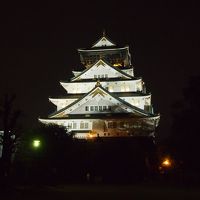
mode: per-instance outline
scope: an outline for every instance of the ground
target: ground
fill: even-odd
[[[8,200],[12,199],[17,200],[35,200],[46,199],[50,200],[53,199],[60,200],[64,199],[71,200],[71,199],[75,200],[79,199],[83,200],[87,199],[88,200],[92,199],[93,200],[105,200],[109,199],[120,200],[126,200],[133,199],[137,200],[150,199],[158,200],[156,199],[169,200],[176,199],[193,200],[200,199],[200,188],[198,187],[163,186],[147,185],[67,185],[63,186],[58,186],[19,186],[14,189],[8,191],[3,199]]]

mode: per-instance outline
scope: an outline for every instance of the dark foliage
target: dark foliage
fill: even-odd
[[[1,134],[1,144],[3,148],[2,151],[2,156],[0,160],[0,166],[1,178],[3,179],[3,183],[7,179],[9,178],[12,162],[19,142],[19,138],[20,134],[19,127],[17,127],[17,121],[21,113],[19,110],[14,110],[13,106],[16,96],[14,95],[5,95],[4,102],[0,113],[1,119],[1,123],[3,134],[2,136]]]
[[[173,152],[176,157],[183,162],[183,167],[187,169],[197,170],[196,171],[200,170],[200,162],[198,158],[200,151],[200,131],[199,118],[200,108],[199,104],[200,100],[200,76],[196,76],[191,78],[189,82],[188,87],[184,89],[183,94],[184,98],[181,102],[177,102],[173,107],[173,114],[174,120],[172,128],[172,134],[169,139],[169,143],[172,150],[173,148]]]
[[[23,139],[24,140],[23,144],[19,150],[17,158],[15,162],[15,170],[16,180],[19,180],[19,175],[21,181],[28,183],[40,184],[41,183],[51,184],[62,183],[84,183],[99,183],[103,182],[110,183],[124,182],[128,183],[143,180],[145,177],[150,176],[153,170],[148,167],[156,164],[155,155],[156,147],[150,138],[98,138],[90,140],[79,140],[70,135],[62,128],[55,126],[50,127],[42,127],[25,133]],[[33,139],[39,139],[41,142],[41,147],[35,150],[31,145]]]

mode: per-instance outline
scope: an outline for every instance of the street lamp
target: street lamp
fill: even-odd
[[[32,144],[35,149],[36,147],[36,149],[40,147],[41,143],[41,141],[37,139],[33,140]]]
[[[163,174],[169,172],[174,169],[174,160],[168,157],[163,157],[160,162],[159,169],[160,173]]]
[[[171,167],[172,163],[172,161],[168,158],[164,158],[161,164],[163,167]]]

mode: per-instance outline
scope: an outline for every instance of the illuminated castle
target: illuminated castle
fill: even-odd
[[[128,46],[120,47],[115,44],[104,35],[90,48],[82,49],[78,49],[81,63],[85,66],[85,70],[81,71],[73,71],[73,77],[68,81],[59,82],[67,92],[65,97],[59,98],[49,98],[50,101],[57,106],[57,110],[45,119],[40,118],[39,121],[45,124],[55,124],[66,127],[69,132],[73,132],[77,138],[106,137],[121,137],[144,136],[154,136],[155,129],[158,125],[160,117],[158,114],[154,114],[151,102],[151,94],[146,93],[145,85],[142,79],[134,76],[134,70],[131,61],[131,56]]]

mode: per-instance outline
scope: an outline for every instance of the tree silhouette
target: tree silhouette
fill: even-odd
[[[170,143],[174,149],[174,151],[179,158],[184,161],[185,167],[190,168],[196,168],[196,169],[200,168],[200,162],[198,158],[200,151],[200,122],[199,120],[200,108],[199,104],[200,100],[200,76],[195,76],[197,77],[192,77],[189,81],[188,87],[183,90],[183,94],[184,98],[181,102],[176,102],[173,106],[173,119],[174,117],[172,128],[172,134],[170,138]]]
[[[12,96],[6,95],[5,95],[3,107],[2,105],[0,114],[2,121],[3,133],[1,136],[1,144],[3,148],[2,150],[1,165],[1,174],[4,178],[8,177],[10,170],[12,159],[14,154],[16,150],[16,148],[19,138],[19,133],[16,128],[17,119],[19,118],[20,112],[19,110],[14,110],[13,108],[13,104],[16,97],[15,95],[10,95]]]
[[[67,132],[67,131],[64,127],[56,125],[50,125],[46,126],[40,123],[37,127],[30,127],[26,130],[23,131],[20,137],[20,144],[16,156],[14,164],[15,168],[14,173],[16,180],[23,181],[30,183],[37,184],[44,182],[49,183],[55,179],[63,178],[61,172],[66,171],[68,166],[70,162],[69,160],[72,155],[71,151],[73,140],[73,135]],[[40,141],[40,145],[38,147],[34,147],[33,143],[35,140]]]

